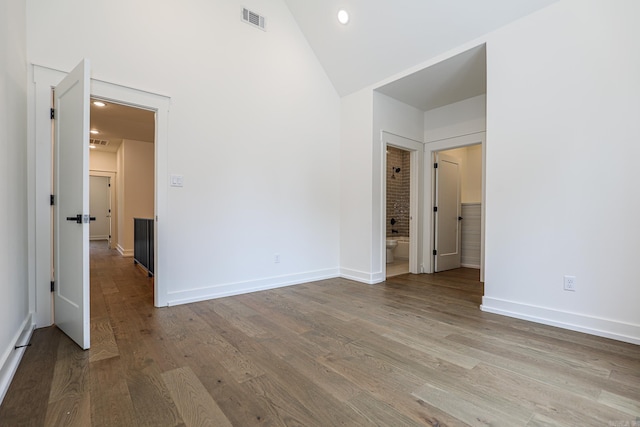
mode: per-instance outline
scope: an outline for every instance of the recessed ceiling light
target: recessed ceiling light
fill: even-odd
[[[96,147],[97,146],[92,144],[90,145],[89,146],[90,149],[95,149]]]
[[[106,106],[106,103],[105,103],[101,101],[94,101],[93,103],[95,106],[102,107]]]
[[[89,133],[94,134],[99,134],[99,131],[94,129],[93,129],[89,131],[91,132]]]
[[[349,21],[349,15],[347,11],[345,10],[340,10],[338,13],[338,21],[342,24],[346,25]]]

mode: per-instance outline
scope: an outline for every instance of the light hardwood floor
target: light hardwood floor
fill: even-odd
[[[640,350],[638,346],[485,313],[478,309],[483,290],[475,270],[464,269],[432,275],[402,275],[378,285],[365,285],[340,278],[176,307],[153,308],[151,281],[128,260],[93,243],[91,308],[92,348],[84,353],[55,327],[36,330],[0,410],[0,426],[68,426],[332,426],[493,425],[516,426],[640,426]]]
[[[386,264],[386,277],[388,278],[396,276],[403,274],[409,273],[409,260],[400,260],[396,259],[394,262]]]

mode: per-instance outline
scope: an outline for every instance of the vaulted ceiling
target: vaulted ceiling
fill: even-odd
[[[397,74],[559,0],[284,0],[340,96],[352,93]],[[381,92],[424,111],[485,93],[486,88],[486,68],[484,47],[478,47],[379,88]],[[152,141],[154,126],[152,113],[111,103],[106,109],[91,108],[92,127],[103,132],[91,138],[110,140],[129,139]],[[342,8],[350,13],[350,22],[344,26],[337,21],[337,13]],[[115,143],[101,149],[115,151],[118,147]]]
[[[559,0],[330,0],[284,0],[340,96],[349,94],[401,72],[553,3]],[[337,13],[341,8],[349,12],[350,21],[346,26],[337,22]],[[437,74],[447,74],[448,70],[442,69]],[[459,64],[447,64],[454,67]]]

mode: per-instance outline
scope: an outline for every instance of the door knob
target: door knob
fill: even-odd
[[[82,224],[83,217],[82,214],[78,214],[74,217],[67,217],[66,220],[69,221],[76,221],[76,223],[81,224]]]
[[[77,214],[76,216],[70,217],[66,217],[67,222],[68,221],[74,221],[79,224],[86,223],[88,223],[90,220],[95,221],[96,217],[90,217],[89,215]]]

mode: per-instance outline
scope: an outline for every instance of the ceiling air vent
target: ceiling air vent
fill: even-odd
[[[242,8],[242,19],[244,22],[261,29],[266,32],[265,25],[265,17],[259,14],[249,10],[246,8]]]
[[[90,145],[101,146],[106,146],[110,143],[109,142],[108,140],[90,139]]]

